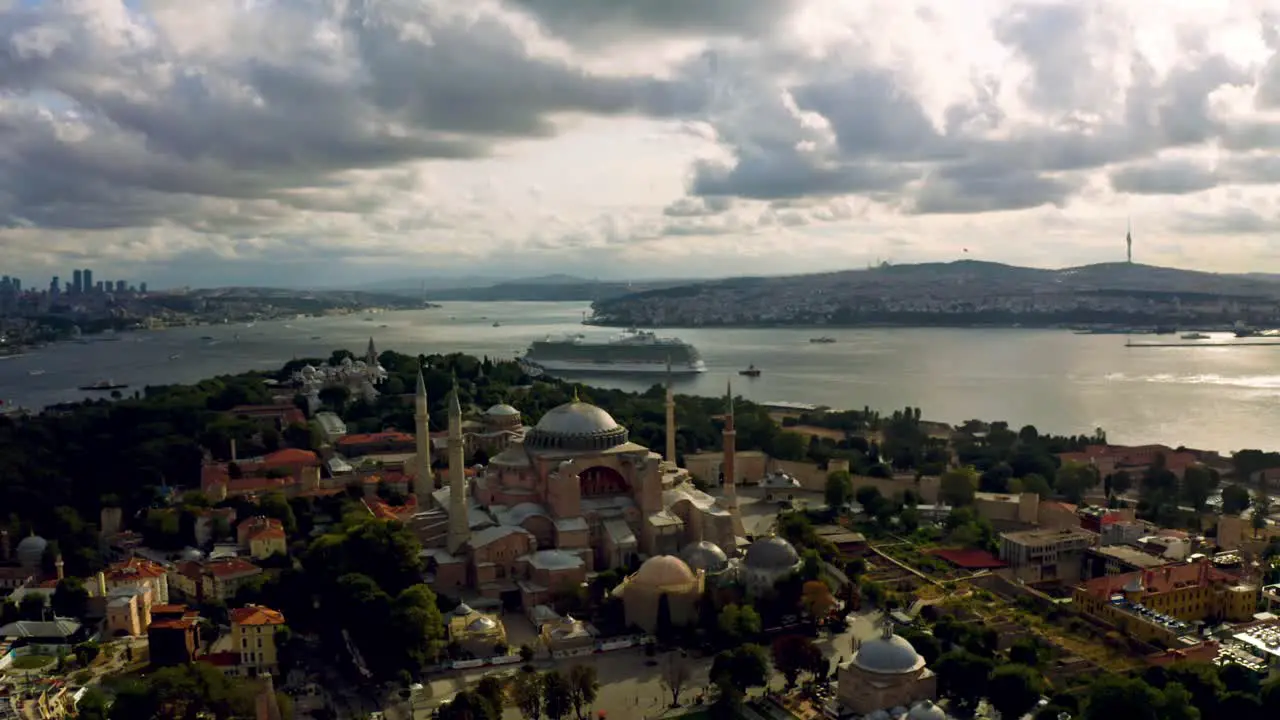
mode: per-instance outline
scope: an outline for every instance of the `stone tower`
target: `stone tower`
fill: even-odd
[[[735,536],[744,536],[745,532],[739,512],[736,490],[736,468],[735,464],[736,446],[736,432],[734,422],[734,408],[731,381],[727,383],[726,400],[726,410],[724,416],[722,470],[724,476],[721,503],[730,514],[732,518]]]
[[[665,434],[665,459],[673,466],[677,465],[676,448],[676,434],[674,393],[672,383],[671,363],[668,357],[667,364],[667,371],[665,405]]]
[[[368,380],[373,383],[377,383],[379,379],[378,369],[379,365],[379,356],[372,337],[370,336],[366,352],[365,360],[366,366],[365,370]]]
[[[415,436],[416,452],[414,469],[415,473],[413,488],[419,509],[425,508],[431,493],[435,488],[431,465],[431,442],[429,434],[429,415],[427,394],[422,371],[419,367],[415,401]]]
[[[462,417],[456,382],[450,396],[448,424],[448,469],[450,493],[449,498],[449,522],[447,544],[448,552],[456,554],[469,539],[470,535],[468,512],[468,498],[467,485],[464,473],[464,448],[462,432]]]

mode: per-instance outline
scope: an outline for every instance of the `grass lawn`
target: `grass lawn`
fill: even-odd
[[[40,655],[27,655],[14,658],[11,667],[16,670],[32,670],[42,668],[55,662],[55,658],[50,656]]]

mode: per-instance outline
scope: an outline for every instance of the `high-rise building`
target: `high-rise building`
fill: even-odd
[[[139,292],[144,294],[147,293],[147,282],[143,282],[139,284]]]
[[[13,278],[13,288],[15,293],[22,293],[22,283],[21,279],[17,278]]]
[[[49,290],[50,296],[56,296],[60,294],[61,288],[60,278],[57,276],[53,276],[50,285]]]
[[[122,294],[127,292],[127,281],[123,280],[117,280],[115,284],[115,291]]]
[[[98,281],[95,288],[98,293],[103,293],[107,290],[104,285],[104,281]],[[88,273],[88,271],[85,272]]]
[[[85,285],[83,281],[83,271],[78,269],[73,271],[73,279],[71,285],[71,294],[79,294],[83,292],[85,288]]]
[[[84,269],[82,274],[83,280],[83,288],[85,292],[91,292],[95,287],[93,279],[93,271],[90,269]]]

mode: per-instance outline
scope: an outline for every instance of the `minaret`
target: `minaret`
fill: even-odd
[[[64,566],[63,558],[60,552],[55,555],[55,567],[57,580],[61,581],[65,579]]]
[[[435,488],[431,465],[431,442],[429,432],[429,415],[427,394],[422,369],[419,367],[415,401],[415,441],[416,445],[414,491],[419,509],[425,509],[431,493]]]
[[[462,418],[456,382],[450,397],[448,425],[448,467],[450,494],[449,521],[447,548],[451,554],[456,554],[470,538],[468,511],[467,484],[464,475],[464,451],[462,431]]]
[[[735,535],[744,537],[745,533],[738,509],[738,504],[736,493],[735,457],[736,453],[736,432],[734,424],[734,410],[731,380],[727,383],[726,402],[726,413],[724,417],[722,470],[724,475],[722,502],[726,510],[731,514]]]
[[[676,450],[675,402],[672,381],[671,362],[669,357],[667,363],[667,371],[665,405],[665,422],[666,426],[665,445],[666,460],[673,466],[677,464]]]

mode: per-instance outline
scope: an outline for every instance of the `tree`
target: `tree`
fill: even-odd
[[[88,612],[89,593],[84,587],[82,581],[77,578],[66,578],[58,582],[51,599],[52,608],[55,616],[80,619],[84,617]]]
[[[841,508],[848,504],[853,495],[853,489],[851,475],[846,471],[834,471],[828,473],[824,490],[824,499],[829,508],[834,509]]]
[[[1080,503],[1086,491],[1098,484],[1099,478],[1096,468],[1087,463],[1072,461],[1067,461],[1057,470],[1054,480],[1054,489],[1072,503]]]
[[[108,720],[107,698],[97,687],[89,687],[76,705],[77,720]]]
[[[950,469],[940,477],[940,497],[944,503],[956,507],[972,504],[977,488],[979,480],[977,472],[971,467]]]
[[[591,705],[595,702],[599,687],[596,668],[590,665],[575,665],[570,668],[568,675],[572,702],[575,714],[578,720],[586,720],[590,714]]]
[[[971,711],[986,694],[988,681],[994,666],[992,661],[963,649],[950,651],[939,658],[934,669],[938,679],[938,694],[950,699],[960,708]]]
[[[473,691],[463,690],[454,696],[453,700],[441,706],[438,711],[438,720],[499,720],[501,715],[500,710],[495,710],[490,700],[480,694],[479,690]]]
[[[1080,720],[1112,720],[1123,717],[1127,720],[1159,720],[1158,711],[1161,701],[1161,694],[1142,680],[1129,678],[1123,676],[1106,674],[1096,679],[1090,687]]]
[[[1035,670],[1025,665],[1010,663],[1002,665],[991,672],[988,682],[987,697],[992,706],[1004,720],[1015,720],[1031,710],[1039,700],[1045,688],[1042,678]]]
[[[942,653],[941,645],[938,639],[933,635],[912,627],[908,627],[899,632],[900,637],[908,641],[928,666],[933,666]]]
[[[572,690],[567,678],[557,670],[552,670],[543,674],[541,679],[542,685],[544,711],[549,720],[562,720],[573,711]]]
[[[668,594],[664,593],[659,597],[658,603],[655,630],[655,634],[659,642],[666,644],[671,642],[674,637],[674,628],[671,615],[670,602]]]
[[[1256,539],[1260,531],[1267,527],[1267,518],[1270,506],[1270,500],[1265,487],[1265,482],[1259,486],[1253,501],[1253,510],[1251,516],[1251,526],[1254,532],[1254,539]]]
[[[669,653],[664,661],[660,676],[660,685],[671,694],[671,708],[679,707],[679,697],[682,691],[692,679],[693,673],[687,661],[678,653]]]
[[[531,663],[534,657],[534,650],[529,644],[522,644],[519,649],[519,654],[522,663],[527,664]]]
[[[1041,658],[1039,649],[1033,640],[1026,639],[1016,641],[1008,650],[1009,662],[1034,668],[1040,666]]]
[[[512,698],[520,713],[527,720],[538,720],[542,715],[544,698],[542,681],[539,675],[533,672],[519,672],[513,678],[511,686]]]
[[[730,651],[723,651],[717,655],[713,661],[710,673],[711,680],[724,693],[739,697],[751,688],[765,686],[768,678],[768,655],[761,646],[753,644],[743,644]]]
[[[1119,470],[1111,475],[1111,492],[1115,495],[1123,495],[1133,488],[1133,481],[1131,475],[1125,470]]]
[[[1020,479],[1021,485],[1021,492],[1032,493],[1036,494],[1043,499],[1051,498],[1053,495],[1052,487],[1046,478],[1036,473],[1031,473]]]
[[[754,637],[760,633],[762,628],[762,620],[757,611],[751,606],[741,606],[734,604],[728,604],[721,609],[717,619],[717,627],[721,633],[730,644]]]
[[[821,650],[808,638],[797,635],[785,635],[777,638],[771,646],[774,667],[783,674],[789,689],[795,686],[800,674],[816,667],[823,658]]]
[[[837,607],[837,602],[826,583],[819,580],[804,582],[801,593],[801,605],[810,617],[820,621],[826,618]]]
[[[868,515],[875,515],[884,501],[884,499],[878,488],[872,485],[865,485],[858,488],[854,493],[854,497],[858,503]]]
[[[1218,483],[1218,477],[1203,465],[1193,465],[1186,468],[1181,485],[1183,499],[1194,509],[1198,512],[1203,510],[1208,499],[1212,494]]]
[[[1222,493],[1223,514],[1238,515],[1248,509],[1251,503],[1249,491],[1245,487],[1238,485],[1227,485],[1222,489]]]

